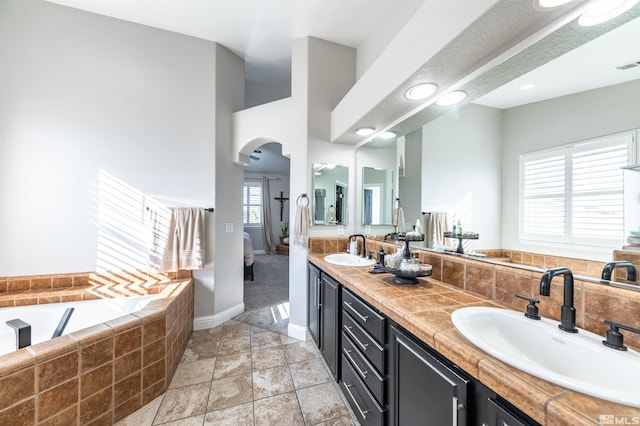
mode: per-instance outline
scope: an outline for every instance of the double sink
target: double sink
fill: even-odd
[[[520,313],[505,309],[485,307],[467,307],[456,310],[451,317],[454,326],[462,335],[479,348],[505,363],[532,375],[567,388],[599,398],[640,408],[640,354],[632,350],[616,350],[603,344],[603,338],[586,330],[574,328],[573,332],[568,332],[562,325],[558,328],[558,322],[543,318],[531,319]],[[342,266],[370,266],[376,261],[344,253],[326,255],[325,260],[330,263]],[[568,290],[568,284],[565,288],[565,297]]]

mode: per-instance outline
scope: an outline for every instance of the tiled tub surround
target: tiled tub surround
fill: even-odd
[[[550,297],[539,296],[540,273],[427,251],[420,251],[421,262],[433,264],[433,275],[428,278],[421,278],[418,286],[398,286],[392,282],[392,276],[387,274],[374,275],[368,273],[369,267],[360,268],[335,266],[323,260],[324,255],[343,246],[346,238],[314,238],[310,239],[310,260],[367,301],[496,392],[506,397],[521,410],[543,425],[599,425],[601,415],[612,414],[618,416],[640,416],[640,409],[605,401],[576,392],[537,378],[507,365],[479,349],[457,332],[450,319],[451,313],[464,306],[496,306],[524,312],[527,303],[514,297],[516,293],[539,298],[540,315],[558,320],[563,296],[562,277],[554,279]],[[607,319],[637,327],[640,316],[640,292],[605,286],[575,280],[575,302],[578,326],[604,336],[605,328],[601,321]],[[394,251],[397,246],[367,239],[367,250],[374,253],[384,244],[388,253]],[[640,347],[640,338],[632,333],[625,333],[625,343],[637,351]]]
[[[41,278],[35,278],[35,288],[31,279],[30,288],[2,294],[0,300],[21,304],[25,294],[41,303],[49,303],[71,297],[75,300],[146,294],[159,294],[143,310],[5,355],[0,357],[0,424],[15,425],[109,425],[135,411],[164,392],[171,381],[193,328],[193,282],[191,278],[174,279],[146,277],[152,281],[117,279],[106,279],[104,275],[89,274],[83,285],[54,288],[55,277],[48,279],[52,286],[39,289]],[[101,283],[90,281],[98,277],[105,280]]]

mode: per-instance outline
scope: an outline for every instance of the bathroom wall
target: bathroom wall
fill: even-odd
[[[215,214],[207,213],[207,263],[212,268],[216,242],[224,243],[225,223],[235,222],[236,233],[227,235],[231,240],[241,233],[241,193],[242,167],[217,170],[220,165],[230,165],[232,156],[221,148],[230,143],[231,112],[243,107],[243,63],[221,45],[36,0],[3,0],[0,4],[0,51],[3,55],[0,70],[0,150],[0,198],[2,206],[0,225],[0,276],[64,273],[146,268],[146,245],[145,208],[151,197],[168,206],[191,206],[216,207]],[[230,285],[243,279],[240,259],[242,252],[241,237],[217,253],[219,279],[214,302],[212,269],[195,276],[196,316],[213,315],[214,309],[223,310],[242,303],[242,295]],[[220,174],[220,187],[227,204],[216,203],[216,174]]]
[[[545,244],[542,247],[521,242],[518,236],[518,214],[519,156],[524,153],[628,130],[640,127],[640,110],[637,105],[640,94],[640,80],[557,98],[505,110],[503,115],[502,190],[504,203],[502,209],[502,248],[507,249],[537,252],[560,255],[567,255],[567,248],[560,245]],[[599,260],[611,260],[611,248],[584,247],[581,251],[572,246],[570,256]]]
[[[463,230],[479,232],[480,238],[471,242],[472,249],[492,248],[501,247],[501,195],[500,191],[501,173],[501,110],[470,104],[458,110],[453,111],[423,126],[422,167],[422,211],[456,211],[459,217],[450,217],[450,221],[461,219]],[[512,203],[514,198],[509,198],[507,202]]]

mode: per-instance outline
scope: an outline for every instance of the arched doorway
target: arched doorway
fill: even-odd
[[[245,269],[244,296],[245,312],[235,318],[246,323],[286,335],[289,315],[289,270],[288,243],[290,188],[290,168],[289,159],[282,155],[282,144],[275,142],[267,142],[251,151],[249,163],[245,168],[243,187],[243,215],[245,251],[252,250],[252,256],[245,256]],[[247,269],[249,261],[253,261],[252,265]]]

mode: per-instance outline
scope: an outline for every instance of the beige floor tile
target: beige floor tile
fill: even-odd
[[[350,416],[344,416],[336,419],[332,419],[325,422],[320,423],[315,426],[359,426],[359,424],[354,421]]]
[[[253,396],[252,377],[250,373],[243,374],[211,381],[211,388],[207,406],[207,411],[211,411],[218,410],[253,401]]]
[[[234,354],[238,352],[246,352],[251,350],[251,346],[250,335],[242,336],[232,337],[227,339],[223,339],[219,342],[218,349],[218,356],[225,355],[230,355]]]
[[[210,390],[210,383],[202,383],[175,389],[171,389],[167,391],[161,405],[155,420],[154,424],[160,424],[199,415],[205,413]]]
[[[173,421],[167,423],[163,423],[162,426],[202,426],[205,418],[204,414],[195,416]]]
[[[293,382],[288,368],[286,367],[279,367],[254,371],[252,374],[254,399],[260,399],[290,392],[294,390]]]
[[[253,402],[243,404],[207,413],[204,422],[204,426],[254,426],[254,421]]]
[[[206,382],[210,382],[212,379],[214,367],[216,359],[214,358],[210,358],[191,362],[187,362],[179,364],[177,369],[171,382],[169,388],[174,388]]]
[[[217,327],[213,329],[197,330],[192,333],[190,340],[195,341],[206,341],[219,340],[221,335],[222,327]]]
[[[252,370],[257,370],[286,365],[286,358],[282,346],[275,346],[277,347],[265,348],[252,351]]]
[[[116,426],[151,426],[162,402],[164,397],[164,393],[135,412],[116,423]]]
[[[294,392],[254,401],[255,426],[271,426],[276,425],[299,426],[304,426],[304,420],[295,394]]]
[[[265,348],[283,345],[279,334],[271,332],[266,332],[261,334],[251,335],[251,349],[254,350],[261,348]]]
[[[222,325],[222,328],[220,338],[224,340],[237,337],[250,335],[251,331],[251,326],[243,323],[231,320],[233,321],[228,321]]]
[[[292,363],[311,359],[316,358],[319,356],[318,352],[313,341],[309,341],[305,342],[296,341],[295,343],[284,345],[285,354],[288,363]]]
[[[214,379],[247,373],[251,372],[251,352],[244,352],[231,355],[217,356],[213,376]]]
[[[324,364],[320,358],[315,358],[313,359],[289,364],[289,368],[295,388],[299,389],[310,386],[332,381],[333,379],[328,372]]]
[[[191,362],[203,359],[213,358],[217,356],[219,340],[204,340],[202,341],[190,341],[182,357],[181,362]]]
[[[314,425],[329,420],[349,415],[349,413],[335,385],[330,382],[297,390],[296,392],[302,412],[306,424]]]

